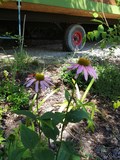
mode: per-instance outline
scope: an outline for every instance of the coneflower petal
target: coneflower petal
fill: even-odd
[[[43,83],[46,88],[50,86],[49,85],[47,82],[43,81]]]
[[[88,73],[85,67],[84,68],[84,72],[83,70],[85,80],[87,81],[88,79]]]
[[[44,81],[40,81],[40,85],[43,91],[44,89],[45,91],[46,87],[43,82]]]
[[[34,77],[33,79],[29,80],[26,85],[26,87],[28,87],[32,85],[36,80]]]
[[[74,64],[68,67],[66,68],[69,70],[73,70],[79,67],[79,64]]]
[[[79,65],[79,66],[76,73],[77,75],[81,73],[83,71],[84,67],[81,65]]]
[[[87,69],[89,74],[95,79],[97,79],[97,75],[95,70],[92,66],[88,66]]]
[[[35,92],[37,92],[38,94],[39,88],[39,81],[36,81],[35,84]]]

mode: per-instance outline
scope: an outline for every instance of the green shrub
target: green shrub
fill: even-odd
[[[97,81],[94,83],[93,88],[93,92],[94,92],[100,95],[101,96],[103,96],[110,99],[111,100],[116,100],[120,94],[120,71],[119,67],[116,66],[108,63],[109,64],[105,64],[97,66],[99,77]]]
[[[29,106],[29,95],[26,91],[23,86],[21,86],[15,82],[3,80],[2,82],[1,80],[0,87],[0,99],[1,101],[9,103],[10,109],[12,110],[23,109]]]

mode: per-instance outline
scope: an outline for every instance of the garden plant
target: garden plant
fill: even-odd
[[[69,124],[84,123],[84,127],[86,131],[90,130],[93,134],[96,126],[94,122],[94,118],[98,112],[101,117],[101,121],[105,118],[94,102],[90,101],[89,96],[93,97],[95,96],[106,100],[113,103],[113,108],[118,111],[120,106],[120,82],[119,65],[114,65],[107,61],[99,60],[99,63],[94,60],[95,67],[92,66],[90,58],[83,56],[78,58],[75,62],[71,61],[68,66],[63,66],[64,70],[60,75],[64,85],[64,102],[60,102],[66,105],[61,111],[53,109],[49,111],[42,111],[42,107],[46,101],[49,101],[50,97],[57,93],[59,89],[54,82],[52,72],[50,78],[47,74],[44,67],[41,67],[37,61],[33,61],[24,51],[20,46],[20,51],[14,55],[14,60],[8,60],[8,66],[3,61],[0,76],[1,77],[0,84],[0,125],[1,123],[0,132],[0,160],[82,160],[82,158],[93,160],[93,156],[86,158],[75,149],[74,142],[64,139],[64,132]],[[101,23],[96,31],[90,32],[87,34],[88,39],[93,39],[102,36],[101,47],[103,47],[108,43],[115,42],[116,45],[119,40],[119,23],[112,28],[108,26],[107,31],[105,29],[106,25],[103,21],[94,20],[97,22]],[[19,122],[11,130],[7,135],[3,122],[7,113],[18,118]],[[93,15],[97,18],[97,14]],[[45,93],[49,90],[48,94]]]
[[[39,113],[39,109],[44,101],[45,100],[40,100],[40,96],[41,92],[47,89],[50,85],[54,88],[54,85],[50,78],[43,73],[38,72],[33,74],[28,75],[24,84],[27,88],[33,86],[33,90],[35,93],[31,105],[28,104],[28,97],[26,92],[21,90],[23,86],[20,86],[13,83],[13,79],[9,79],[9,74],[5,69],[3,77],[5,84],[0,84],[5,87],[4,96],[4,100],[6,97],[9,103],[10,100],[12,106],[10,109],[13,114],[24,115],[24,122],[21,122],[18,127],[13,129],[13,133],[9,135],[6,141],[2,136],[2,131],[1,134],[1,142],[3,146],[3,150],[1,153],[1,160],[7,158],[10,160],[17,159],[15,160],[29,159],[60,160],[67,159],[75,160],[80,159],[80,155],[76,152],[72,146],[69,141],[65,141],[63,138],[63,132],[68,123],[76,123],[84,120],[88,123],[88,127],[94,130],[94,126],[93,119],[95,110],[96,112],[96,108],[93,103],[89,103],[85,101],[86,96],[92,85],[95,79],[97,79],[97,75],[89,60],[85,58],[80,58],[77,62],[68,67],[67,73],[70,70],[76,70],[76,75],[72,81],[73,89],[70,91],[65,90],[65,96],[67,103],[66,108],[61,112],[56,112],[52,111],[46,112],[42,114]],[[85,92],[81,98],[75,97],[76,88],[77,84],[76,82],[78,75],[83,73],[85,81],[87,81],[89,75],[93,77]],[[18,96],[15,100],[14,93],[20,95],[17,93],[16,86],[19,88],[21,98]],[[57,92],[57,90],[54,90],[53,93]],[[26,108],[27,104],[29,107]]]

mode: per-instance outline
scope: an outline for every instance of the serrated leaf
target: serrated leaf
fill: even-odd
[[[21,125],[20,130],[21,140],[25,148],[28,148],[32,150],[33,148],[34,150],[34,148],[37,144],[39,142],[39,138],[37,133],[32,130],[28,128],[24,125]]]

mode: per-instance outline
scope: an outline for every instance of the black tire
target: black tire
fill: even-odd
[[[69,51],[73,51],[73,52],[77,51],[82,50],[83,46],[84,48],[85,42],[85,40],[83,43],[83,38],[86,34],[85,30],[84,29],[81,25],[77,24],[73,25],[70,25],[67,29],[65,34],[64,43],[64,47]]]

